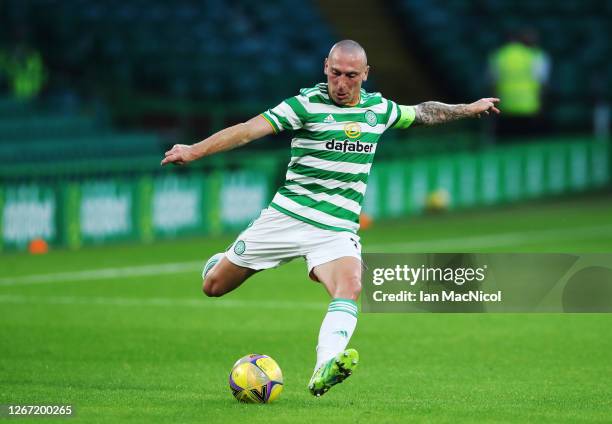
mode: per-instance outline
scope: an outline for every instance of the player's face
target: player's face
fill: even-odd
[[[369,68],[366,63],[363,56],[354,54],[349,54],[339,51],[332,54],[325,61],[324,71],[327,76],[329,94],[333,101],[340,105],[347,105],[352,106],[358,103],[360,99],[359,94],[363,82],[367,80],[368,72]]]

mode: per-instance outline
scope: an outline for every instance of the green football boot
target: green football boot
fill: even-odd
[[[354,349],[348,349],[339,353],[321,366],[316,370],[311,378],[308,386],[310,393],[317,397],[323,395],[333,386],[340,383],[350,376],[359,363],[359,353]]]

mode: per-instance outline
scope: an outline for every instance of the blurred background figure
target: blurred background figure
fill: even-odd
[[[36,98],[43,88],[46,78],[46,70],[40,52],[35,48],[29,44],[27,27],[18,27],[9,43],[5,46],[0,45],[0,78],[5,80],[11,95],[16,99],[22,101],[28,101]]]
[[[546,105],[545,95],[551,71],[551,63],[548,54],[538,46],[538,36],[536,31],[531,29],[525,29],[511,36],[508,42],[492,53],[489,65],[489,71],[495,95],[503,100],[503,115],[498,117],[495,124],[496,134],[501,137],[510,136],[533,136],[539,134],[546,133],[546,125],[543,110]]]
[[[42,87],[44,79],[44,67],[40,54],[27,48],[27,46],[22,45],[12,52],[8,51],[4,51],[0,52],[0,72],[10,87],[10,92],[14,98],[22,100],[30,100],[38,95]]]

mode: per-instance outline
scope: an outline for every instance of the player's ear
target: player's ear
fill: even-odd
[[[328,75],[328,58],[325,58],[324,63],[324,74],[327,75]]]
[[[364,74],[363,81],[367,81],[368,76],[370,67],[368,64],[365,69]]]

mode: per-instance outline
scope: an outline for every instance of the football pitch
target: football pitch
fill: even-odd
[[[313,398],[305,388],[314,366],[316,337],[329,300],[324,290],[308,280],[302,259],[256,275],[238,290],[218,300],[203,297],[199,275],[204,259],[226,247],[234,236],[158,242],[150,245],[123,245],[92,247],[79,251],[53,251],[47,255],[3,254],[0,260],[0,404],[74,404],[75,414],[68,422],[141,422],[145,423],[228,422],[296,423],[359,422],[610,422],[612,418],[612,314],[361,314],[350,346],[358,349],[362,360],[353,377],[320,398]],[[610,194],[375,223],[373,228],[361,234],[365,252],[612,252],[612,202]],[[285,386],[278,402],[268,405],[240,405],[232,396],[226,379],[234,361],[247,353],[264,353],[275,358],[284,372]]]

